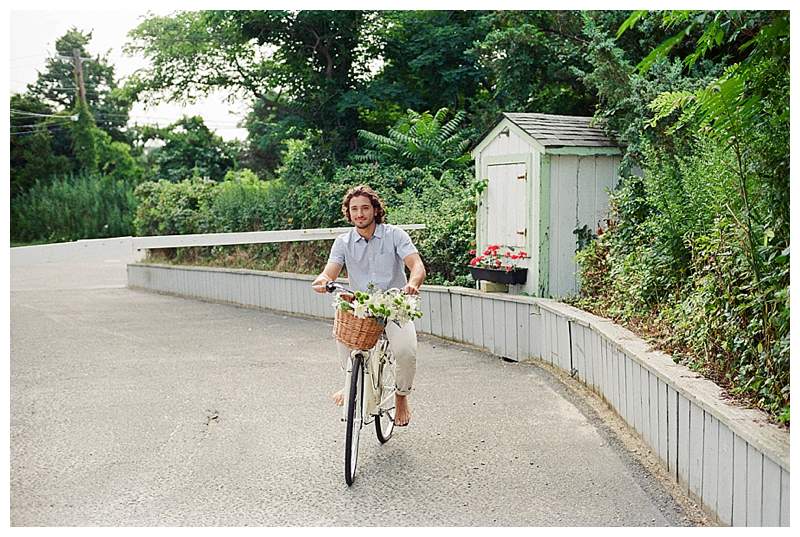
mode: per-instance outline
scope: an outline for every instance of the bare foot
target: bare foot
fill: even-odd
[[[400,427],[407,426],[410,420],[411,414],[407,400],[407,396],[402,396],[396,393],[395,396],[395,416],[394,421],[395,425]]]
[[[344,405],[344,398],[343,391],[341,390],[331,395],[331,397],[335,405],[340,407]]]

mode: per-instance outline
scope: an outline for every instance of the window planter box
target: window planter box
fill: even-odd
[[[507,284],[521,284],[525,283],[527,276],[527,268],[516,268],[510,271],[469,266],[469,271],[474,279]]]

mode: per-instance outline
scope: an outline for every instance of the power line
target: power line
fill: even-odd
[[[31,123],[15,124],[13,123],[8,126],[11,128],[26,128],[30,127],[35,128],[41,127],[56,126],[68,126],[74,122],[69,120],[65,121],[61,120],[48,120],[41,122],[35,123]]]
[[[8,131],[12,134],[17,134],[39,132],[43,132],[47,131],[50,132],[54,132],[66,130],[63,126],[58,126],[54,125],[52,126],[42,127],[12,130]]]
[[[51,118],[40,121],[37,121],[36,118],[28,117],[23,118],[19,118],[25,121],[32,121],[29,123],[15,123],[13,122],[15,118],[12,118],[12,122],[9,127],[34,126],[42,125],[59,124],[64,124],[75,123],[72,119],[68,117],[56,118]]]
[[[50,88],[46,88],[46,92],[55,91],[73,92],[79,88],[72,87],[52,87]],[[85,93],[97,96],[101,96],[105,94],[99,91],[91,90],[86,90]]]
[[[55,118],[68,119],[73,121],[77,121],[78,115],[76,114],[68,116],[57,114],[48,114],[26,113],[22,112],[12,111],[12,115],[24,117],[32,117]]]
[[[48,87],[44,89],[44,94],[47,98],[47,93],[53,91],[59,91],[72,92],[78,89],[77,87]],[[100,97],[109,93],[110,92],[104,92],[98,91],[91,89],[87,89],[85,93]],[[38,92],[34,92],[34,94],[38,94]]]
[[[12,121],[17,120],[27,121],[28,120],[32,121],[35,123],[43,123],[45,120],[38,120],[35,118],[41,117],[50,118],[55,121],[61,120],[66,121],[75,121],[74,118],[78,117],[77,114],[69,115],[59,115],[37,114],[15,114],[11,119]]]
[[[27,136],[37,134],[64,132],[69,130],[62,127],[60,128],[56,128],[44,130],[36,130],[17,132],[9,132],[10,136]]]
[[[72,90],[79,89],[75,86],[71,87],[65,87],[58,86],[54,87],[46,87],[43,89],[48,90]]]
[[[27,116],[40,117],[44,117],[61,118],[70,119],[73,121],[78,121],[78,114],[74,114],[69,116],[66,116],[62,114],[43,114],[12,109],[10,109],[12,115]]]

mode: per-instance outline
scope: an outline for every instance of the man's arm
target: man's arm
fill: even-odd
[[[342,269],[342,265],[338,264],[339,263],[328,262],[323,271],[312,283],[312,288],[319,293],[326,293],[325,285],[329,282],[337,279]]]
[[[408,254],[404,259],[405,266],[409,268],[410,274],[408,284],[404,287],[403,291],[408,294],[418,294],[420,288],[426,276],[426,271],[419,253]]]

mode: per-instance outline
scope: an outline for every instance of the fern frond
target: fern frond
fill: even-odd
[[[441,124],[443,123],[446,117],[449,113],[449,109],[445,107],[443,107],[438,110],[433,117],[433,119],[436,123]]]
[[[685,108],[690,102],[694,101],[696,97],[694,93],[689,91],[677,91],[673,92],[665,92],[658,95],[654,100],[649,103],[648,107],[656,113],[650,123],[650,127],[655,127],[658,122],[664,118],[669,116],[677,110]]]

